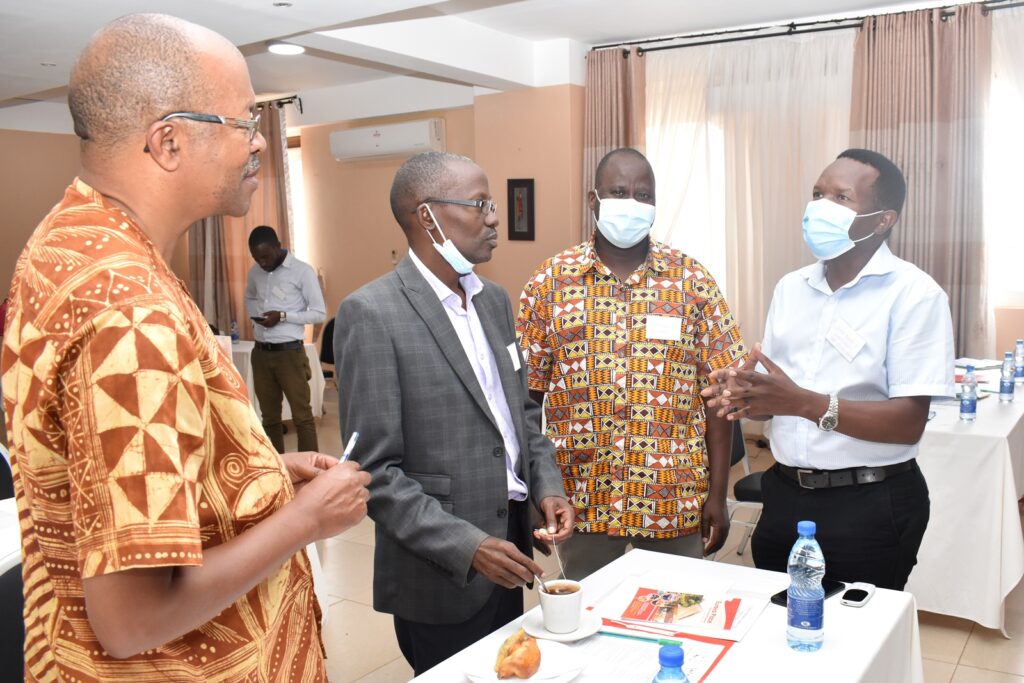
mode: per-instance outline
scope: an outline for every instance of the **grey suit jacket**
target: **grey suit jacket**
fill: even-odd
[[[466,620],[481,608],[495,586],[470,566],[478,545],[489,535],[505,539],[509,520],[504,442],[449,317],[428,283],[407,255],[396,270],[360,288],[343,301],[338,311],[334,343],[343,440],[356,430],[361,435],[353,456],[371,475],[369,515],[375,521],[374,608],[415,622],[456,624]],[[555,462],[553,445],[540,431],[541,408],[528,396],[524,365],[516,371],[507,348],[517,349],[512,311],[506,292],[499,286],[484,279],[484,288],[473,300],[495,359],[520,446],[519,475],[526,483],[534,506],[547,496],[564,496],[561,477]]]

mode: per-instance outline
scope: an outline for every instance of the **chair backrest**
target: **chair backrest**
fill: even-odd
[[[730,467],[742,461],[746,454],[746,446],[740,420],[733,421],[733,434]]]
[[[13,482],[12,471],[10,466],[9,455],[6,446],[0,443],[0,455],[3,455],[0,459],[0,499],[4,499],[13,498],[15,494]]]
[[[334,365],[335,361],[333,341],[335,325],[335,318],[331,318],[324,327],[320,339],[320,361],[325,364]]]

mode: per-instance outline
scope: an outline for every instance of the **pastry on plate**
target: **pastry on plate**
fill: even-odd
[[[541,654],[536,639],[527,635],[521,628],[520,630],[507,638],[500,647],[494,669],[499,679],[503,679],[516,677],[527,680],[539,670]]]

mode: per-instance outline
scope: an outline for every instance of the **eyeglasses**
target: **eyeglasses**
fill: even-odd
[[[204,122],[215,123],[248,130],[248,138],[251,143],[257,132],[262,112],[258,112],[252,119],[243,119],[210,114],[190,112],[173,112],[161,118],[160,121],[167,121],[174,118],[182,118],[195,121]]]
[[[481,199],[475,200],[447,199],[437,199],[431,198],[423,201],[422,204],[436,203],[449,204],[462,206],[477,207],[481,212],[481,214],[486,216],[495,212],[497,207],[496,203],[492,200],[485,200]]]

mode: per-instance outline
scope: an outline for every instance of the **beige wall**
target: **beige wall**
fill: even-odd
[[[540,263],[578,241],[582,199],[581,178],[583,139],[583,87],[562,85],[542,88],[525,89],[478,97],[475,101],[476,160],[488,175],[492,194],[499,205],[499,245],[491,262],[481,265],[477,271],[507,288],[515,310],[520,290]],[[511,178],[533,178],[535,191],[535,241],[507,241],[508,203],[506,181]]]
[[[301,132],[302,163],[305,188],[311,264],[324,273],[328,318],[332,317],[342,299],[363,284],[385,273],[393,267],[392,258],[401,259],[406,253],[406,240],[391,214],[388,199],[392,178],[404,159],[400,158],[343,162],[336,161],[330,153],[329,134],[335,130],[438,117],[445,119],[447,149],[452,152],[474,157],[473,108],[464,108],[353,121],[303,128]]]
[[[8,292],[16,261],[32,232],[53,206],[61,200],[65,190],[79,170],[79,145],[77,136],[69,135],[0,130],[0,147],[3,151],[3,161],[0,166],[0,237],[4,246],[0,251],[0,299]]]
[[[445,118],[447,150],[474,158],[488,175],[491,191],[499,205],[499,246],[492,261],[477,268],[480,273],[504,286],[515,304],[522,286],[540,262],[577,241],[582,195],[579,173],[582,166],[583,88],[578,86],[553,86],[477,97],[473,107],[346,122],[301,129],[303,174],[305,186],[311,262],[324,273],[329,316],[348,293],[393,268],[392,256],[400,260],[406,252],[406,240],[389,212],[388,195],[393,176],[404,159],[386,159],[355,162],[337,162],[330,154],[329,135],[334,130],[435,117]],[[513,242],[507,241],[507,179],[532,177],[535,181],[536,242]]]

